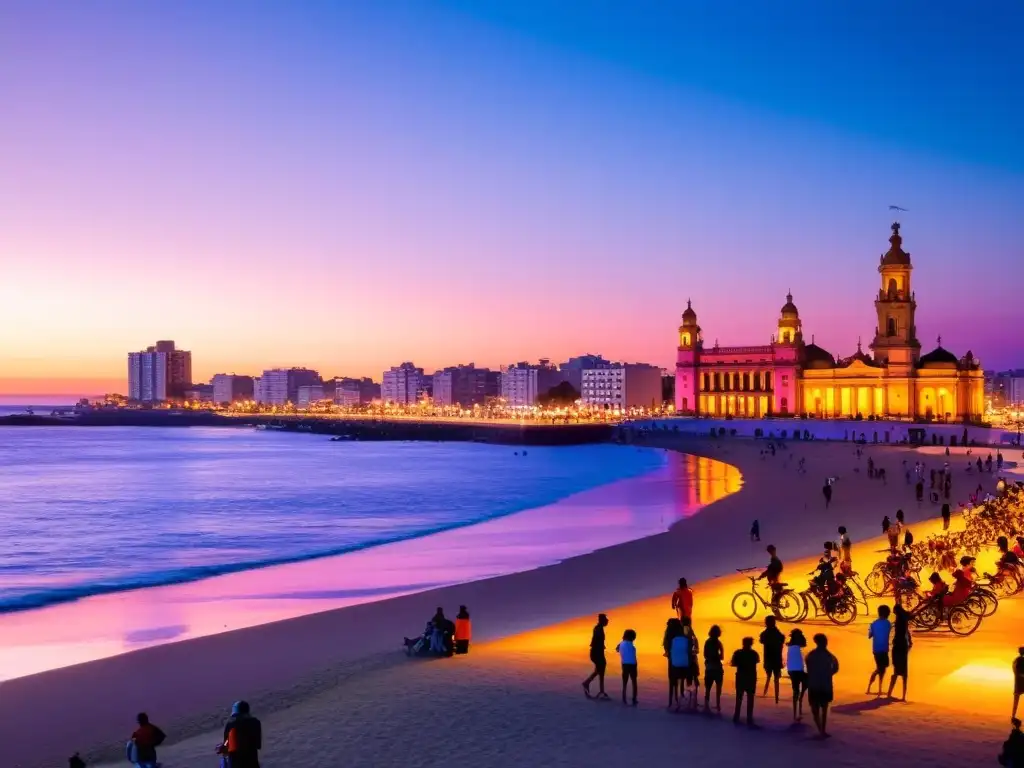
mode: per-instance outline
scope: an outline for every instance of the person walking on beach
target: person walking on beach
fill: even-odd
[[[775,704],[779,704],[780,688],[780,680],[783,662],[783,649],[785,642],[785,637],[777,627],[775,616],[766,616],[765,621],[765,629],[760,635],[759,639],[763,649],[763,664],[766,676],[762,697],[767,697],[770,682],[774,679]]]
[[[635,646],[636,632],[632,629],[628,629],[624,632],[622,640],[616,647],[616,652],[620,655],[622,675],[622,704],[627,704],[626,692],[627,688],[627,681],[632,683],[632,706],[636,707],[638,703],[637,690],[637,679],[638,675],[637,654]]]
[[[828,640],[824,634],[819,633],[814,636],[815,649],[809,652],[805,659],[807,674],[807,693],[814,721],[822,738],[828,738],[827,727],[828,710],[833,698],[833,676],[839,672],[839,663],[835,656],[827,650]]]
[[[827,479],[822,489],[822,491],[825,501],[825,508],[828,509],[831,501],[832,495],[832,485]]]
[[[924,485],[923,480],[919,479],[915,486],[915,496],[918,506],[922,504],[924,496]]]
[[[897,679],[902,678],[902,696],[900,701],[906,702],[906,697],[908,681],[908,670],[909,652],[913,644],[909,623],[910,613],[899,602],[892,608],[895,619],[892,643],[892,672],[887,696],[892,699]]]
[[[138,728],[134,731],[128,744],[128,759],[138,768],[157,768],[157,757],[156,748],[165,741],[166,736],[162,730],[150,722],[147,714],[143,712],[137,715],[137,722]]]
[[[757,668],[760,661],[759,655],[753,648],[754,638],[745,636],[742,641],[742,648],[734,652],[731,661],[731,665],[736,671],[735,683],[736,689],[736,701],[733,722],[738,724],[744,697],[746,697],[746,724],[750,727],[754,727],[753,713],[757,682]]]
[[[227,752],[230,768],[259,768],[258,752],[262,747],[262,731],[260,721],[250,714],[250,705],[244,701],[237,701],[232,708],[232,713],[224,727],[224,751]]]
[[[950,506],[948,502],[943,503],[941,510],[941,516],[943,523],[943,529],[944,531],[949,529],[951,512],[950,511]]]
[[[791,631],[787,647],[787,656],[786,663],[787,671],[791,681],[793,693],[793,710],[794,722],[799,722],[802,718],[802,704],[806,688],[807,675],[806,675],[803,651],[807,644],[805,637],[800,629],[796,628]]]
[[[878,679],[878,695],[881,696],[883,680],[890,663],[889,654],[889,645],[892,626],[889,620],[890,610],[888,606],[883,605],[878,608],[878,618],[869,627],[868,638],[872,640],[872,650],[876,669],[872,672],[867,691],[868,695],[876,678]]]
[[[1014,659],[1012,667],[1014,678],[1014,693],[1012,713],[1011,717],[1017,717],[1019,701],[1024,691],[1024,646],[1018,649],[1019,656]]]
[[[606,700],[610,698],[605,691],[605,675],[607,664],[605,653],[605,633],[604,629],[610,622],[606,614],[600,613],[593,631],[590,646],[590,660],[594,666],[593,672],[583,681],[582,685],[586,698],[592,698],[590,688],[592,682],[597,678],[599,685],[599,691],[596,698],[602,700]]]
[[[721,630],[718,625],[713,625],[709,631],[708,637],[705,641],[703,649],[705,684],[705,699],[704,706],[705,712],[710,713],[710,699],[712,687],[714,685],[716,696],[716,712],[721,713],[721,692],[724,675],[724,648],[720,640]]]
[[[680,620],[692,617],[693,599],[693,591],[688,587],[686,578],[680,578],[678,581],[678,587],[673,593],[671,602],[671,606]]]
[[[456,654],[462,655],[468,653],[472,632],[470,615],[465,605],[461,605],[455,620],[454,641],[454,650]]]
[[[751,542],[760,542],[760,529],[759,520],[755,519],[752,524],[750,531],[750,538]]]

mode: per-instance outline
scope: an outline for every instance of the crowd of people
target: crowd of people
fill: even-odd
[[[447,618],[442,607],[438,607],[435,613],[427,623],[424,632],[418,637],[404,639],[404,646],[408,656],[422,656],[447,657],[468,653],[472,634],[471,618],[466,605],[461,605],[454,620]]]

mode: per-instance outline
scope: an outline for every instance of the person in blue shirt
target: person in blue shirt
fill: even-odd
[[[638,669],[635,642],[637,635],[633,629],[628,629],[624,632],[622,640],[616,647],[616,652],[620,655],[622,674],[622,701],[625,706],[627,702],[626,694],[628,681],[632,683],[632,706],[636,707],[638,703],[637,690],[637,683]]]
[[[878,608],[878,618],[870,625],[868,635],[872,642],[872,648],[875,664],[875,669],[872,673],[867,690],[868,695],[872,692],[872,687],[877,677],[878,683],[878,695],[882,696],[882,686],[884,677],[889,666],[889,645],[892,626],[889,620],[890,610],[888,606],[883,605]]]

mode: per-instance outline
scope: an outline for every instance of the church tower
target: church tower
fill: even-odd
[[[920,343],[917,339],[915,321],[916,301],[911,286],[911,276],[912,268],[910,254],[903,250],[899,221],[891,225],[890,250],[881,257],[878,269],[881,279],[881,286],[875,304],[877,315],[876,335],[870,346],[878,362],[887,365],[891,375],[901,376],[910,375],[920,356]]]
[[[682,322],[678,329],[678,341],[675,383],[675,408],[677,412],[687,414],[698,414],[700,396],[699,394],[698,369],[701,351],[703,346],[701,329],[697,321],[697,316],[688,299],[686,308],[682,315]]]

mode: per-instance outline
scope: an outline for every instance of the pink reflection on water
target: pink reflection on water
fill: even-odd
[[[618,543],[659,533],[710,503],[740,489],[741,475],[735,467],[710,459],[667,452],[665,466],[646,475],[595,488],[548,505],[468,527],[337,556],[220,576],[190,583],[103,595],[35,610],[0,616],[0,681],[143,648],[450,585],[539,567]]]

